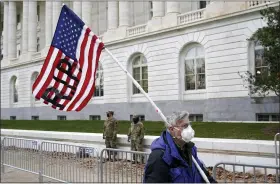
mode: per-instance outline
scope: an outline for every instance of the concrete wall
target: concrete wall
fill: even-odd
[[[193,141],[198,148],[198,157],[208,166],[213,166],[219,162],[231,162],[253,164],[275,165],[276,159],[275,161],[274,154],[275,152],[274,141],[249,140],[233,139],[225,139],[203,138],[194,138]],[[2,138],[3,136],[14,137],[23,137],[31,139],[51,141],[55,141],[59,143],[69,143],[81,146],[87,146],[96,148],[99,150],[105,149],[105,144],[101,134],[91,133],[81,133],[65,132],[43,131],[16,130],[8,129],[2,129],[1,132]],[[130,143],[127,142],[127,135],[118,135],[118,149],[126,150],[130,150]],[[150,153],[150,149],[149,148],[151,144],[158,136],[145,136],[144,145],[144,151]],[[242,168],[238,168],[236,169],[242,171]],[[246,172],[250,171],[251,168],[249,168]]]

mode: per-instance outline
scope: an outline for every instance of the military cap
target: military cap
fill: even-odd
[[[108,111],[105,113],[110,114],[114,115],[114,111],[110,111],[112,110]]]
[[[138,118],[140,116],[135,114],[131,117],[134,118]]]

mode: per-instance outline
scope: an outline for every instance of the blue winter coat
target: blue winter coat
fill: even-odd
[[[190,168],[186,161],[182,158],[179,152],[177,147],[174,142],[171,135],[165,130],[160,137],[153,141],[151,148],[151,153],[148,161],[145,167],[143,183],[148,183],[203,183],[205,182],[198,170],[192,161],[192,167]],[[199,165],[203,168],[207,175],[210,182],[216,182],[209,174],[205,169],[200,161],[197,156],[197,149],[194,145],[192,149],[192,154],[196,160]]]

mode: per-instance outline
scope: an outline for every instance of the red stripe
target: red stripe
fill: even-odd
[[[43,65],[40,73],[37,78],[32,87],[32,92],[34,91],[44,75],[45,75],[45,72],[50,61],[50,59],[53,53],[54,49],[52,46],[51,46],[48,52],[48,54]],[[38,99],[40,99],[41,96],[39,96],[36,94],[35,93],[35,98]]]
[[[47,78],[46,82],[45,82],[40,90],[37,95],[39,97],[43,96],[42,95],[45,91],[49,85],[51,81],[52,79],[53,81],[54,71],[62,55],[62,52],[59,50],[57,54],[54,62],[50,72]]]
[[[100,43],[97,50],[96,56],[95,67],[96,65],[95,69],[93,77],[94,77],[94,82],[93,86],[90,91],[88,95],[85,99],[79,106],[76,110],[76,111],[80,111],[81,110],[86,106],[88,102],[93,96],[95,90],[96,72],[98,68],[100,55],[102,50],[104,46],[104,44],[102,43]],[[95,35],[93,36],[97,38]]]
[[[67,89],[68,89],[66,85],[64,85],[61,91],[61,95],[65,95]],[[72,67],[71,74],[73,74],[77,65],[77,62],[73,61],[75,62],[72,64]],[[66,83],[69,84],[71,79],[71,78],[67,76]],[[61,99],[59,99],[58,98],[57,103],[60,103]],[[66,100],[64,101],[68,101],[70,100]],[[59,110],[64,110],[62,109],[61,109]],[[69,96],[71,96],[70,94]],[[74,83],[75,85],[75,82]],[[71,92],[70,93],[71,95]]]
[[[64,73],[63,72],[59,70],[60,71],[58,71],[58,75],[56,76],[57,78],[62,80],[62,77]],[[54,79],[52,79],[56,81],[55,82],[53,86],[56,90],[57,89],[60,83],[61,82],[59,82]],[[66,69],[67,64],[63,63],[62,63],[61,67],[64,69]],[[48,98],[52,98],[50,97],[55,93],[53,91],[48,94]],[[59,69],[54,68],[56,69],[54,70],[58,70]],[[55,67],[57,67],[56,65]]]
[[[88,86],[89,83],[92,78],[92,72],[93,74],[92,67],[92,63],[93,65],[92,61],[94,52],[93,53],[95,44],[97,38],[96,37],[92,37],[94,38],[92,39],[90,44],[89,55],[87,59],[88,61],[88,65],[86,73],[86,75],[83,85],[82,83],[82,87],[79,94],[76,97],[69,107],[68,107],[67,111],[72,111],[72,110],[75,106],[78,101],[79,101],[82,96],[83,96],[84,92]]]
[[[86,31],[84,35],[84,38],[81,45],[80,52],[80,58],[78,58],[78,60],[80,67],[81,71],[83,69],[84,61],[84,52],[87,42],[90,31],[89,27],[87,30],[86,28]],[[71,101],[69,100],[65,100],[65,103],[64,101],[63,106],[65,106]],[[83,73],[79,72],[77,78],[78,76],[79,81],[81,78],[81,74]],[[68,111],[67,108],[66,110]],[[84,72],[83,70],[82,72]]]
[[[67,74],[63,74],[65,73],[59,70],[57,77],[57,78],[62,80],[63,76]],[[60,82],[56,81],[55,80],[54,88],[57,89],[58,89],[58,88],[60,84]],[[69,66],[65,63],[62,63],[61,67],[66,70],[66,67]],[[54,93],[55,92],[50,92],[48,96],[48,98],[51,98]],[[56,108],[56,106],[54,105],[51,106],[54,108]],[[68,61],[70,59],[66,57],[65,57]],[[56,103],[58,100],[57,98]]]

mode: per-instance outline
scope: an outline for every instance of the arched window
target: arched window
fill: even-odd
[[[189,47],[185,47],[187,48],[183,50],[183,57],[182,57],[184,65],[184,76],[185,90],[191,90],[204,89],[206,88],[205,69],[205,59],[204,48],[199,44],[194,44]]]
[[[11,98],[11,102],[13,103],[17,103],[18,101],[18,81],[16,76],[13,76],[11,79],[11,92],[10,90],[11,94],[10,92]]]
[[[97,68],[96,74],[95,89],[94,96],[100,96],[98,97],[104,96],[104,85],[103,80],[104,82],[103,72],[103,68],[101,64],[99,62],[98,70]]]
[[[132,59],[132,71],[134,79],[139,83],[145,92],[148,92],[148,70],[147,61],[143,54],[136,54]],[[140,91],[133,83],[133,94],[137,94],[141,92]]]
[[[40,101],[34,97],[32,93],[32,87],[39,74],[38,72],[34,72],[31,77],[31,91],[30,89],[31,93],[31,100],[36,101]]]
[[[255,67],[255,71],[256,79],[263,77],[268,75],[269,71],[268,64],[265,60],[264,57],[264,49],[262,45],[261,45],[259,41],[255,41],[254,44],[254,57]]]

